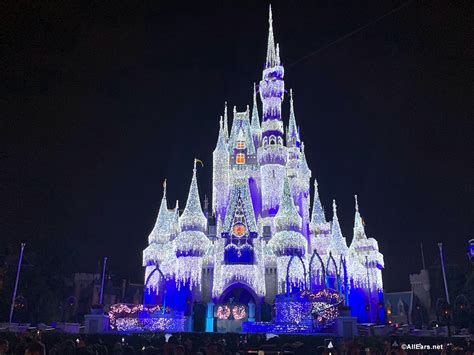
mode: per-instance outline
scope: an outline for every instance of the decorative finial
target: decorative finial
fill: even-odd
[[[163,182],[163,198],[166,198],[166,193],[167,183],[167,179],[165,178]]]
[[[305,142],[301,142],[301,150],[303,154],[305,149],[304,143]]]
[[[290,89],[290,101],[292,105],[293,103],[293,92],[291,87]]]
[[[249,105],[247,105],[246,108],[246,112],[249,113]]]
[[[336,201],[337,200],[333,199],[333,212],[335,218],[336,216],[337,210]]]
[[[359,212],[358,198],[357,195],[358,194],[354,195],[355,199],[355,206],[356,212]]]
[[[196,169],[196,163],[198,163],[198,161],[201,165],[202,168],[204,166],[202,160],[195,158],[194,161],[194,169]]]
[[[253,94],[254,104],[256,101],[256,84],[254,81],[253,88]]]
[[[269,6],[269,24],[272,24],[273,20],[272,18],[272,14],[271,3]]]
[[[236,114],[237,110],[236,111],[236,107],[234,104],[233,110],[234,116]]]

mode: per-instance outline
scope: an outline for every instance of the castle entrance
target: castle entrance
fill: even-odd
[[[242,332],[242,323],[249,320],[249,303],[253,304],[253,310],[250,310],[250,316],[254,319],[255,304],[257,304],[257,297],[251,288],[245,285],[238,283],[240,284],[234,284],[228,287],[223,293],[218,304],[215,306],[215,316],[217,320],[217,332]]]

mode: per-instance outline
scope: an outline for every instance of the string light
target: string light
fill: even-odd
[[[369,301],[372,294],[383,293],[382,272],[384,261],[376,240],[367,237],[356,197],[356,206],[353,237],[350,247],[342,233],[334,200],[332,222],[327,221],[318,190],[318,183],[314,180],[314,198],[310,214],[310,181],[312,174],[306,158],[305,150],[296,121],[293,94],[290,89],[290,115],[284,143],[285,133],[281,110],[285,92],[284,69],[280,62],[279,46],[274,41],[272,16],[270,11],[267,56],[258,91],[262,106],[262,121],[260,121],[257,105],[257,90],[254,84],[252,114],[248,106],[244,112],[237,112],[234,106],[232,126],[229,133],[227,102],[220,122],[217,143],[213,152],[212,199],[212,210],[216,218],[215,235],[210,239],[210,227],[201,206],[197,182],[195,161],[192,178],[184,211],[179,216],[178,207],[168,209],[166,197],[166,184],[155,224],[148,238],[149,244],[143,252],[146,286],[149,293],[158,294],[166,286],[162,279],[175,282],[178,289],[186,285],[192,293],[199,292],[204,278],[209,278],[212,298],[217,301],[228,288],[236,284],[242,284],[250,289],[259,297],[265,297],[268,289],[276,288],[278,293],[286,293],[287,269],[290,291],[325,288],[326,283],[319,260],[311,265],[312,281],[304,274],[309,271],[313,251],[317,251],[325,267],[326,276],[337,279],[338,287],[346,292],[349,301],[361,294]],[[332,296],[328,293],[318,300],[293,300],[280,307],[281,318],[294,323],[276,323],[271,326],[274,330],[306,332],[309,326],[305,323],[306,315],[312,313],[319,327],[327,326],[338,313],[329,301]],[[270,284],[265,271],[277,267],[276,285]],[[121,319],[123,327],[143,327],[143,323]],[[228,255],[252,255],[245,261],[229,260]],[[158,329],[167,322],[163,320],[151,326]],[[255,329],[264,329],[267,325],[255,322]],[[236,153],[245,155],[237,165]],[[289,267],[288,262],[292,256],[297,256]],[[203,267],[211,271],[203,274]],[[228,312],[223,308],[222,317]]]

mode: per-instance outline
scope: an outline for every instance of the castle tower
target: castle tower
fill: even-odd
[[[263,108],[262,131],[262,144],[258,151],[258,161],[260,165],[262,192],[262,217],[274,216],[278,210],[281,195],[282,195],[284,177],[286,174],[285,168],[287,157],[286,147],[283,144],[283,124],[281,116],[281,106],[284,96],[284,69],[280,64],[279,52],[278,45],[275,46],[272,23],[272,13],[270,6],[269,15],[269,30],[266,61],[259,87],[260,96]]]
[[[229,168],[230,166],[228,148],[223,127],[223,120],[221,115],[219,133],[215,150],[213,152],[213,180],[212,203],[212,210],[217,219],[224,218],[226,208],[228,200],[229,190]]]
[[[201,206],[197,182],[196,171],[196,158],[194,162],[193,174],[191,183],[185,208],[179,219],[180,232],[173,242],[173,247],[177,260],[177,264],[175,270],[175,278],[178,285],[187,285],[191,288],[198,286],[200,287],[202,270],[202,263],[203,257],[209,246],[210,242],[205,233],[207,232],[207,219],[204,214]]]
[[[262,137],[262,133],[258,111],[257,103],[256,86],[254,82],[253,93],[253,105],[252,109],[251,126],[251,130],[252,136],[254,143],[255,148],[258,149],[260,146]]]
[[[172,238],[176,237],[178,224],[176,218],[177,214],[177,209],[168,211],[166,195],[166,179],[163,184],[163,195],[155,224],[147,239],[149,244],[143,252],[143,265],[145,268],[145,286],[144,295],[146,302],[151,304],[157,302],[157,298],[163,285],[163,280],[160,272],[156,272],[158,267],[162,273],[170,274],[170,270],[167,268],[166,264],[170,256],[167,246]]]
[[[384,266],[383,255],[379,252],[378,243],[374,238],[367,238],[364,223],[360,214],[357,196],[355,194],[355,207],[354,230],[353,239],[348,250],[348,267],[350,275],[351,290],[349,299],[352,304],[356,304],[362,300],[370,305],[366,321],[375,322],[377,319],[383,322],[384,316],[384,309],[379,307],[379,304],[384,304],[383,299],[383,293],[382,270]]]
[[[278,286],[279,292],[285,291],[285,287],[287,266],[291,256],[297,256],[302,258],[306,255],[307,247],[307,241],[301,232],[302,223],[302,219],[295,206],[291,194],[288,177],[284,177],[284,186],[281,198],[281,205],[275,217],[275,226],[276,232],[269,241],[269,245],[277,259],[277,264]],[[295,260],[291,267],[289,276],[291,284],[299,287],[305,283],[303,268],[300,260]]]
[[[243,112],[237,112],[234,105],[233,116],[233,120],[231,132],[228,143],[228,148],[230,155],[230,166],[233,171],[247,171],[243,174],[239,173],[231,175],[240,178],[244,176],[249,176],[248,172],[253,169],[257,162],[256,150],[254,144],[251,131],[249,115],[249,107]]]

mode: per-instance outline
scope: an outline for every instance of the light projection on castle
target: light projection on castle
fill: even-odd
[[[321,189],[306,160],[305,149],[317,149],[317,141],[312,141],[313,134],[307,134],[307,143],[303,145],[304,129],[297,122],[297,93],[285,87],[285,72],[278,44],[274,39],[272,13],[270,8],[267,51],[261,80],[254,85],[252,105],[240,113],[234,105],[231,115],[225,102],[223,116],[216,122],[217,142],[212,155],[212,202],[208,211],[203,210],[198,183],[200,164],[189,162],[190,187],[183,213],[179,212],[178,201],[172,209],[166,195],[166,183],[156,222],[148,238],[149,245],[143,252],[143,265],[145,269],[145,288],[144,305],[158,305],[154,324],[149,316],[144,324],[151,324],[152,329],[161,329],[173,319],[184,326],[184,318],[193,314],[193,305],[200,303],[207,307],[206,331],[220,331],[318,332],[331,326],[341,306],[349,306],[352,314],[360,322],[384,322],[382,272],[384,262],[375,239],[367,237],[362,217],[363,208],[355,195],[355,212],[353,233],[350,244],[341,229],[336,201],[332,204],[332,219],[328,220],[320,199]],[[289,117],[282,117],[282,105],[289,105]],[[114,317],[114,324],[128,324],[118,319]],[[138,327],[135,319],[131,325]]]

